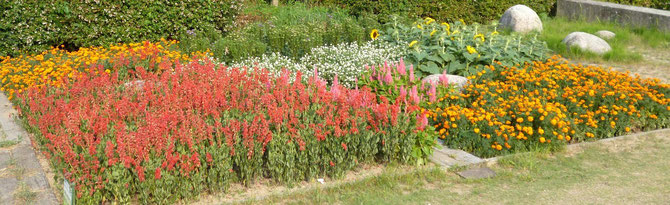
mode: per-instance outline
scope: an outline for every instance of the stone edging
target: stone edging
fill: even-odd
[[[0,204],[18,204],[22,203],[31,204],[57,204],[59,203],[53,192],[47,179],[45,172],[38,159],[36,153],[31,144],[31,140],[28,133],[20,124],[16,123],[14,117],[18,113],[13,108],[11,103],[4,94],[0,93],[0,131],[4,136],[0,141],[11,142],[0,149]]]
[[[632,138],[636,138],[653,134],[659,133],[670,132],[670,127],[665,129],[661,129],[644,132],[634,133],[634,134],[618,136],[609,138],[606,138],[594,141],[583,142],[572,144],[567,145],[566,150],[576,150],[588,145],[597,144],[616,141],[624,140]],[[489,158],[483,159],[485,165],[489,165],[496,164],[501,158],[528,153],[529,152],[524,152],[508,155],[506,155]]]
[[[583,19],[589,21],[609,21],[624,25],[639,27],[646,27],[650,28],[654,27],[660,30],[670,31],[670,11],[641,7],[589,0],[558,0],[556,16],[563,17],[570,19]]]

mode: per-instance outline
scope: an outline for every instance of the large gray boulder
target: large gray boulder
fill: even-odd
[[[573,47],[577,47],[584,51],[595,53],[601,55],[610,51],[611,51],[611,47],[606,41],[602,39],[597,36],[587,33],[583,32],[573,32],[568,35],[564,38],[562,42],[570,49]]]
[[[457,89],[462,90],[464,86],[466,86],[469,82],[467,78],[462,76],[445,74],[433,74],[422,78],[422,82],[427,84],[436,83],[441,83],[440,78],[442,75],[446,76],[447,82],[450,84],[454,84],[454,85]]]
[[[543,29],[542,22],[536,12],[530,8],[524,5],[516,5],[507,9],[504,13],[499,22],[499,28],[504,29],[509,29],[514,32],[523,33],[527,33],[532,31],[536,31],[541,32]]]
[[[616,35],[616,34],[610,31],[606,30],[601,30],[597,32],[596,31],[595,35],[600,37],[601,38],[605,40],[609,40],[613,39]]]

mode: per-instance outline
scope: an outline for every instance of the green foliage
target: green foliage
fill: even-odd
[[[509,66],[526,62],[547,59],[548,50],[544,42],[538,40],[535,34],[525,36],[516,34],[508,35],[501,35],[494,29],[476,24],[472,25],[467,25],[461,22],[449,23],[436,23],[435,19],[427,18],[416,22],[411,26],[395,22],[391,22],[385,25],[385,29],[381,34],[380,39],[388,42],[404,44],[408,51],[405,60],[415,66],[418,76],[422,76],[441,73],[445,71],[450,74],[455,74],[467,76],[474,74],[484,65],[489,65],[497,61]]]
[[[557,0],[480,0],[476,1],[470,0],[452,0],[448,1],[440,0],[382,0],[372,1],[350,0],[301,0],[312,5],[327,5],[344,8],[348,9],[351,14],[356,16],[371,15],[378,15],[380,22],[387,22],[391,20],[390,15],[394,14],[406,17],[431,17],[441,21],[453,22],[462,19],[467,22],[489,23],[490,21],[499,19],[506,9],[517,4],[523,4],[528,6],[533,9],[538,13],[550,13]]]
[[[670,48],[670,34],[666,32],[665,33],[656,29],[644,28],[638,28],[626,26],[622,26],[612,22],[590,22],[582,20],[569,20],[562,18],[543,18],[544,31],[539,35],[539,39],[546,42],[549,48],[555,52],[567,58],[576,59],[584,59],[600,61],[621,62],[633,62],[640,61],[643,56],[635,51],[641,49],[655,48],[659,49]],[[562,41],[570,32],[580,31],[593,34],[601,30],[606,30],[616,33],[615,38],[606,41],[612,47],[612,51],[602,55],[584,52],[575,48],[568,50],[566,46]]]
[[[113,43],[136,42],[146,40],[155,41],[161,38],[173,39],[188,30],[215,32],[221,34],[231,29],[235,18],[241,10],[243,0],[178,1],[158,0],[146,1],[140,0],[118,1],[23,1],[1,0],[0,5],[0,39],[0,56],[10,55],[15,56],[24,51],[31,52],[39,52],[55,46],[64,45],[66,50],[74,50],[83,47],[108,45]]]
[[[658,9],[670,10],[670,1],[664,0],[600,0],[602,1],[629,5],[646,7]]]
[[[322,7],[309,8],[303,4],[298,3],[285,6],[276,7],[263,4],[259,4],[245,10],[245,18],[257,20],[249,22],[243,27],[230,33],[224,37],[212,38],[204,34],[196,34],[190,39],[182,40],[183,47],[189,52],[211,48],[213,56],[224,62],[229,63],[270,53],[278,53],[293,59],[298,59],[310,52],[312,48],[325,45],[335,45],[347,42],[363,42],[370,39],[368,34],[372,28],[378,28],[379,24],[376,20],[365,18],[355,18],[350,16],[342,10]],[[193,48],[191,44],[202,44],[207,46]]]

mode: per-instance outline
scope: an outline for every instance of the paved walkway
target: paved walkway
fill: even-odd
[[[12,107],[11,103],[4,94],[0,93],[0,204],[59,204],[48,182],[44,171],[39,162],[35,152],[31,145],[30,139],[27,132],[13,119],[17,112]]]

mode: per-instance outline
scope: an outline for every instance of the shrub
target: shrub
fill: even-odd
[[[67,179],[75,184],[79,203],[88,204],[112,201],[127,203],[136,196],[141,203],[168,203],[178,199],[195,196],[204,191],[222,190],[232,181],[248,182],[264,176],[286,183],[323,176],[337,177],[362,162],[415,162],[412,154],[418,136],[424,135],[416,122],[417,117],[410,111],[419,109],[416,105],[396,104],[385,98],[378,98],[367,88],[352,90],[341,87],[335,81],[330,89],[325,88],[326,82],[314,77],[305,83],[297,79],[291,84],[287,73],[275,78],[263,70],[250,71],[242,69],[217,66],[208,61],[199,61],[183,66],[177,65],[169,72],[155,73],[140,67],[128,72],[133,74],[125,77],[117,72],[106,73],[103,66],[58,87],[36,87],[19,94],[16,102],[29,130],[33,132],[56,170],[62,171]]]
[[[453,0],[449,1],[437,0],[386,0],[370,1],[348,0],[301,0],[311,5],[329,5],[348,9],[351,14],[357,16],[374,15],[378,15],[380,22],[385,23],[391,20],[390,15],[398,15],[411,18],[422,17],[432,17],[439,21],[454,22],[462,19],[467,22],[487,23],[499,19],[507,8],[519,4],[527,5],[538,13],[551,13],[557,0],[482,0],[478,1],[466,0]]]
[[[503,62],[508,66],[530,61],[547,59],[548,51],[545,43],[537,39],[536,35],[525,36],[516,34],[508,35],[501,35],[494,29],[476,24],[472,25],[466,25],[462,22],[449,23],[437,23],[432,17],[417,21],[411,27],[394,21],[385,25],[386,29],[380,32],[380,40],[401,45],[407,49],[405,60],[415,66],[418,76],[442,73],[445,69],[447,73],[468,76],[480,70],[483,65],[489,65],[496,61]]]
[[[240,67],[244,66],[251,67],[266,68],[276,75],[280,74],[283,68],[285,68],[292,72],[313,73],[312,70],[317,68],[319,77],[331,83],[337,75],[342,86],[350,88],[354,88],[358,79],[365,70],[365,65],[377,65],[387,61],[396,61],[403,56],[404,49],[398,46],[383,42],[367,42],[362,44],[352,43],[344,43],[337,45],[329,45],[312,48],[308,54],[296,61],[289,58],[278,53],[273,53],[269,55],[265,55],[259,58],[253,57],[233,64],[234,67]],[[305,79],[311,77],[311,75],[305,75]]]
[[[3,39],[0,43],[0,56],[17,56],[23,51],[38,52],[62,45],[67,50],[75,50],[80,47],[103,46],[114,43],[124,43],[137,42],[145,40],[156,41],[162,38],[174,39],[188,30],[207,31],[223,33],[232,28],[236,15],[240,12],[243,0],[231,0],[185,1],[176,2],[164,0],[148,1],[137,0],[125,1],[58,1],[54,2],[46,1],[10,1],[6,0],[0,3],[0,35]]]
[[[348,42],[364,42],[370,39],[367,35],[368,29],[360,25],[359,22],[371,27],[378,27],[378,23],[363,19],[359,21],[340,10],[321,7],[309,8],[300,3],[292,5],[275,7],[262,4],[248,9],[245,16],[255,16],[256,21],[249,22],[242,28],[231,32],[223,38],[205,40],[213,52],[213,56],[223,62],[230,63],[246,59],[250,57],[259,57],[264,54],[278,53],[296,60],[310,52],[312,48],[325,45],[335,45]],[[189,47],[192,42],[198,40],[188,40],[183,42],[185,48]],[[201,39],[197,35],[194,39]],[[190,52],[195,50],[186,50]]]
[[[61,85],[64,77],[68,77],[78,76],[89,72],[92,65],[100,64],[108,65],[105,71],[110,72],[122,67],[132,69],[136,66],[143,66],[164,64],[190,61],[192,57],[203,57],[208,54],[198,52],[196,53],[186,54],[179,52],[176,46],[176,41],[161,40],[155,43],[148,42],[140,43],[118,44],[107,47],[98,47],[82,48],[77,51],[69,52],[57,47],[39,54],[16,57],[0,57],[0,91],[7,92],[10,99],[13,99],[15,93],[19,93],[26,89],[33,87],[38,87],[46,85],[56,86]],[[153,66],[151,67],[161,68],[161,66]],[[125,70],[121,73],[127,73]],[[161,72],[157,70],[154,72]]]
[[[555,56],[545,62],[530,62],[521,67],[509,67],[496,64],[485,69],[472,78],[473,83],[466,87],[464,94],[443,96],[438,99],[437,108],[430,109],[430,120],[447,146],[468,151],[477,155],[487,157],[539,148],[551,148],[567,143],[584,141],[590,138],[604,138],[635,131],[670,127],[670,85],[661,83],[656,79],[642,79],[623,73],[592,66],[573,65]]]

